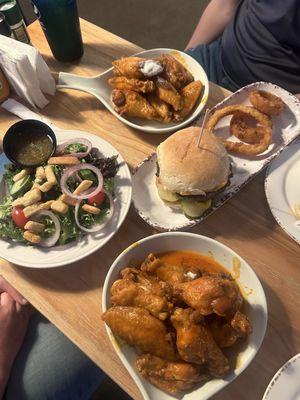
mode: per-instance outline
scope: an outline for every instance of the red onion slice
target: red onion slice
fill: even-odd
[[[77,224],[80,229],[88,233],[94,233],[99,231],[105,227],[111,219],[114,213],[114,201],[111,194],[105,190],[102,190],[108,198],[110,203],[110,207],[109,214],[104,217],[104,221],[101,223],[91,228],[87,228],[81,225],[79,221],[79,217],[78,215],[80,206],[82,201],[78,201],[75,207],[75,219]]]
[[[82,200],[87,199],[97,194],[102,190],[103,184],[103,177],[99,169],[92,165],[87,163],[82,163],[73,166],[65,170],[65,171],[61,178],[60,184],[62,192],[72,198],[78,200]],[[67,180],[75,173],[83,169],[87,169],[92,171],[93,172],[94,172],[97,177],[98,181],[98,185],[95,189],[91,191],[91,190],[86,191],[79,195],[74,195],[69,189],[67,185]]]
[[[60,223],[58,218],[53,212],[45,210],[41,210],[34,214],[35,219],[40,219],[40,217],[47,216],[52,220],[55,226],[55,233],[51,236],[47,238],[42,238],[41,242],[39,244],[40,246],[45,247],[51,247],[55,245],[58,240],[60,235],[61,229]]]
[[[90,152],[92,148],[92,144],[88,139],[80,138],[73,138],[75,139],[71,139],[57,146],[56,151],[56,155],[59,155],[66,154],[65,151],[66,149],[69,145],[77,143],[82,144],[87,147],[87,150],[85,152],[81,152],[67,153],[68,154],[75,156],[79,158],[83,158],[87,156]]]

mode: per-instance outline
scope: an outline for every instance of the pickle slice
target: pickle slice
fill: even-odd
[[[157,183],[157,188],[159,197],[163,200],[165,201],[172,202],[176,202],[178,201],[179,197],[177,194],[166,189],[159,183]]]
[[[197,218],[201,216],[207,209],[211,207],[212,202],[210,198],[209,200],[203,202],[192,200],[194,199],[182,199],[181,204],[182,209],[185,215],[189,218]]]

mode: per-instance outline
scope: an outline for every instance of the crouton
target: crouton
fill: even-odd
[[[60,200],[67,204],[72,206],[76,206],[77,200],[65,194],[63,194],[60,196]]]
[[[69,206],[60,200],[55,200],[51,205],[51,209],[56,212],[63,214],[66,214],[69,208]]]
[[[45,227],[45,225],[41,223],[34,221],[29,221],[25,224],[24,229],[27,230],[28,230],[33,233],[40,233],[44,231]]]
[[[23,235],[24,239],[31,243],[36,244],[40,243],[41,241],[41,237],[38,235],[34,233],[27,230],[23,232]]]
[[[44,167],[40,166],[36,168],[35,181],[35,183],[40,184],[46,179],[46,176]]]
[[[77,157],[73,156],[58,156],[56,157],[50,157],[48,161],[48,165],[75,165],[80,163],[80,161]]]
[[[45,168],[45,172],[46,178],[48,182],[53,184],[54,185],[58,184],[57,183],[57,180],[54,172],[53,169],[52,165],[47,165]]]
[[[37,188],[35,187],[26,193],[24,196],[17,199],[12,202],[12,206],[14,207],[21,206],[26,207],[30,205],[34,204],[40,201],[41,199],[41,191]]]
[[[98,208],[94,206],[88,204],[84,204],[82,207],[83,210],[90,213],[95,215],[100,213],[101,210]]]
[[[73,194],[77,196],[79,195],[83,192],[91,187],[93,183],[93,181],[89,180],[83,180],[79,185],[74,191]]]
[[[13,181],[16,182],[20,180],[28,175],[29,175],[30,171],[29,169],[22,169],[20,172],[13,176]]]

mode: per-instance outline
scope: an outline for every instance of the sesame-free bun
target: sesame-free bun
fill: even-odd
[[[159,167],[159,179],[161,184],[168,190],[184,195],[197,195],[202,194],[216,190],[223,186],[227,183],[230,171],[230,164],[227,152],[221,140],[207,130],[203,132],[199,148],[197,146],[197,142],[200,132],[200,127],[191,127],[177,131],[158,146],[157,151],[157,159]]]

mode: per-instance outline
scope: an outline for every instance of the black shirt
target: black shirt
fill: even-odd
[[[293,93],[300,93],[300,0],[242,0],[233,19],[225,29],[222,39],[222,61],[224,69],[230,78],[240,86],[261,80],[274,83]]]

